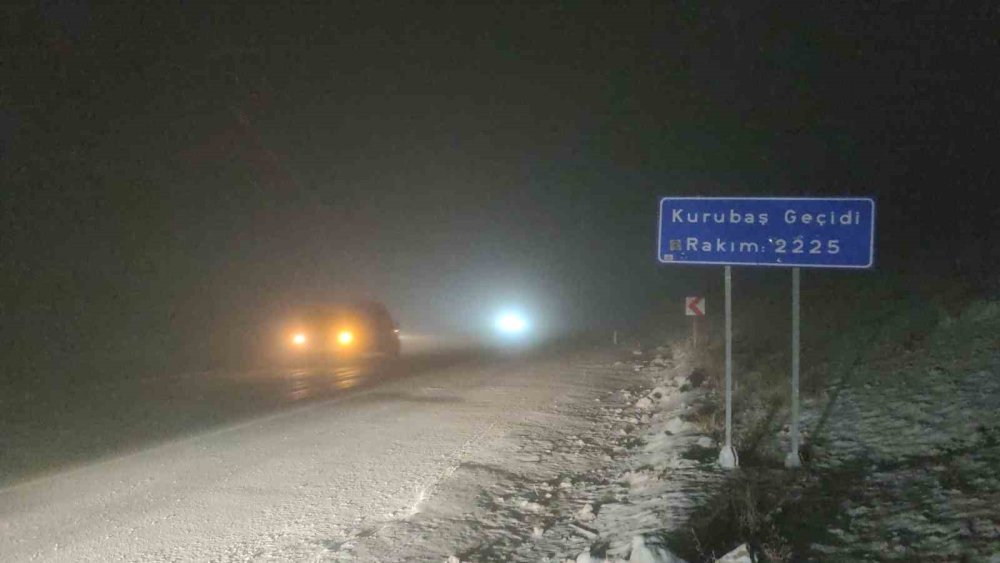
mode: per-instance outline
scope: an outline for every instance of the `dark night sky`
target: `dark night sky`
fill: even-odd
[[[470,330],[497,304],[520,301],[541,309],[556,328],[641,316],[657,296],[710,275],[705,269],[658,269],[654,254],[655,201],[662,195],[876,195],[880,202],[878,267],[903,271],[932,263],[945,275],[996,275],[996,170],[1000,9],[985,2],[930,8],[911,2],[762,3],[755,9],[728,8],[714,2],[518,5],[504,7],[338,3],[338,8],[261,3],[171,2],[111,6],[58,1],[1,8],[0,179],[3,352],[10,365],[46,358],[62,361],[84,356],[99,364],[129,351],[141,363],[155,363],[241,339],[292,302],[348,295],[371,295],[386,301],[407,327]]]

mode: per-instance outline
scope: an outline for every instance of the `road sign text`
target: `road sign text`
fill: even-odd
[[[660,214],[658,258],[661,263],[670,263],[837,268],[867,268],[873,265],[875,204],[870,198],[720,198],[664,197],[660,203]]]

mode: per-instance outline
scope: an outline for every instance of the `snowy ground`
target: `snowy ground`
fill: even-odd
[[[682,350],[660,349],[660,360],[591,365],[579,373],[600,385],[576,389],[552,407],[529,414],[493,447],[476,449],[455,466],[409,517],[356,536],[342,546],[344,559],[391,561],[433,560],[448,556],[453,561],[538,561],[638,559],[644,554],[650,555],[664,545],[664,533],[684,523],[689,512],[722,476],[712,461],[718,454],[717,446],[683,418],[703,394],[687,380],[691,370]],[[633,549],[636,541],[647,544],[646,549]]]
[[[0,552],[4,560],[100,561],[219,560],[443,560],[451,556],[474,560],[526,560],[574,558],[596,541],[609,543],[611,552],[623,553],[635,530],[656,530],[683,516],[700,481],[716,478],[712,470],[697,471],[697,462],[678,457],[676,447],[699,440],[678,416],[687,406],[674,360],[650,369],[616,361],[611,353],[590,351],[540,359],[523,358],[430,371],[332,399],[282,411],[207,433],[0,490]],[[648,399],[643,399],[656,385],[661,388]]]
[[[403,561],[674,561],[672,551],[692,561],[711,560],[747,541],[754,552],[778,560],[1000,561],[1000,423],[995,410],[1000,401],[1000,305],[980,301],[955,318],[944,316],[927,335],[909,330],[905,343],[876,323],[874,333],[854,335],[856,354],[828,359],[844,363],[843,375],[804,400],[805,469],[784,470],[787,412],[758,402],[749,377],[740,382],[737,445],[741,450],[741,469],[725,473],[717,467],[720,402],[717,383],[698,367],[680,342],[633,356],[623,348],[463,364],[391,379],[375,386],[0,491],[0,553],[5,560],[115,561],[210,560]]]
[[[804,490],[817,489],[816,484],[827,483],[828,493],[840,492],[825,535],[810,545],[810,552],[819,558],[862,560],[938,561],[975,560],[1000,561],[1000,353],[997,334],[1000,329],[1000,302],[974,302],[958,319],[946,319],[918,346],[862,362],[842,385],[833,386],[821,401],[804,413],[805,426],[817,435],[813,452],[812,483],[806,482]]]
[[[701,560],[736,543],[749,542],[756,552],[773,561],[1000,561],[1000,387],[1000,303],[976,300],[954,315],[900,300],[899,305],[856,323],[830,341],[834,353],[822,357],[816,348],[810,352],[827,360],[813,367],[806,380],[827,382],[805,399],[803,413],[805,466],[796,472],[782,466],[788,448],[787,405],[772,400],[786,394],[783,378],[775,379],[780,392],[748,385],[738,387],[737,442],[742,464],[694,515],[688,525],[702,537]],[[776,369],[764,359],[757,365],[748,358],[738,376],[756,369]]]
[[[402,362],[389,367],[363,363],[335,366],[266,367],[170,373],[141,376],[131,373],[117,374],[112,370],[102,378],[81,376],[61,380],[36,378],[0,386],[0,488],[105,458],[127,454],[167,440],[177,439],[311,402],[323,401],[401,377],[408,377],[483,358],[481,351],[443,346],[439,339],[422,338],[417,344],[407,341],[409,353]]]

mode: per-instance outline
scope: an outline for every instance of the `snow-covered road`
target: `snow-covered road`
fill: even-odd
[[[513,359],[460,365],[393,379],[369,389],[294,408],[147,450],[0,490],[0,559],[13,561],[322,560],[334,558],[342,545],[409,516],[470,453],[488,447],[532,413],[601,386],[602,371],[581,369],[586,363],[607,359],[592,350],[539,359]]]

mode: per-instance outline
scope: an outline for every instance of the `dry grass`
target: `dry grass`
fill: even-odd
[[[725,485],[714,498],[712,503],[693,517],[686,537],[681,538],[685,556],[696,561],[713,561],[737,545],[745,542],[764,561],[779,562],[790,561],[792,557],[792,547],[781,534],[773,517],[782,500],[772,493],[778,489],[773,483],[764,482],[756,478],[736,478]]]

